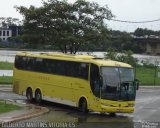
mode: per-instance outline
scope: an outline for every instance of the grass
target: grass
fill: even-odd
[[[5,62],[0,62],[0,70],[13,70],[14,63],[13,65],[13,63]],[[0,76],[0,84],[12,84],[12,81],[13,77],[9,76]]]
[[[0,84],[12,84],[13,77],[7,76],[0,76]]]
[[[0,101],[0,115],[2,113],[9,112],[14,110],[18,110],[22,108],[21,107],[16,105],[7,103],[4,101]]]
[[[13,63],[5,62],[0,62],[0,70],[13,70],[14,63],[13,65]]]
[[[151,68],[147,67],[149,68],[145,67],[137,67],[136,72],[136,77],[139,81],[140,79],[140,84],[143,85],[155,85],[153,84],[158,85],[160,85],[160,77],[157,76],[157,73],[160,72],[160,68],[157,68],[156,71],[156,78],[155,75],[155,68]]]

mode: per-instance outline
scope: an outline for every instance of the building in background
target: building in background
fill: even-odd
[[[0,37],[2,41],[7,41],[8,38],[12,36],[12,30],[8,28],[0,28]]]
[[[8,38],[11,37],[17,36],[21,34],[22,32],[22,26],[10,26],[7,28],[2,28],[1,26],[0,31],[0,37],[2,41],[7,41]]]
[[[17,36],[21,34],[22,34],[22,26],[18,26],[12,25],[13,26],[9,26],[9,28],[12,32],[12,36]]]
[[[160,38],[155,36],[153,37],[146,37],[148,38],[144,37],[135,37],[134,40],[136,41],[137,45],[137,47],[138,45],[143,52],[144,50],[144,53],[151,55],[160,55]]]

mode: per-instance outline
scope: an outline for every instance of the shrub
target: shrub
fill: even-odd
[[[119,53],[115,52],[118,50],[114,49],[110,49],[107,53],[106,55],[105,53],[105,58],[108,59],[109,59],[122,62],[127,63],[133,66],[136,66],[138,61],[137,59],[132,56],[133,54],[133,52],[131,51],[123,51],[123,53]]]

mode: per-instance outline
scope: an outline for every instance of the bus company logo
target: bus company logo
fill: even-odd
[[[50,78],[45,76],[38,76],[39,79],[48,81],[49,79],[50,81]]]

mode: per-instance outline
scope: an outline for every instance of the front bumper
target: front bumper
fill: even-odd
[[[101,104],[99,112],[103,112],[114,113],[133,113],[134,111],[134,107],[114,107],[102,105]]]

